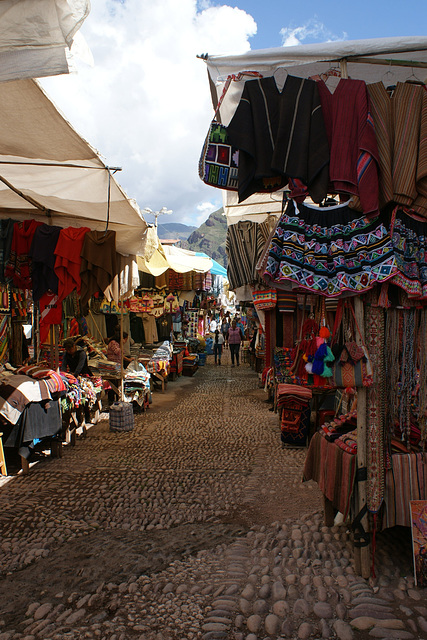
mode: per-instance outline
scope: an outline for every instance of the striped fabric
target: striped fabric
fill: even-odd
[[[332,503],[335,508],[343,514],[345,519],[348,515],[355,482],[356,468],[356,456],[344,451],[334,443],[330,443],[319,433],[315,433],[310,442],[303,473],[303,481],[312,480],[316,481],[321,491]]]
[[[66,390],[66,386],[60,374],[53,370],[44,366],[36,365],[27,365],[19,368],[16,373],[19,374],[25,375],[38,380],[44,379],[46,382],[51,393],[61,392]]]
[[[277,305],[279,312],[286,313],[292,313],[296,311],[297,301],[297,294],[292,292],[287,292],[278,290],[277,293]]]
[[[382,527],[387,528],[398,525],[403,526],[411,526],[410,511],[409,500],[427,500],[427,461],[425,455],[421,453],[414,453],[410,454],[392,454],[392,468],[387,471],[385,482],[385,510]]]
[[[230,285],[230,289],[234,289],[249,284],[261,283],[262,281],[256,270],[256,266],[259,259],[270,235],[270,228],[268,222],[256,223],[248,221],[239,221],[237,224],[229,226],[227,230],[226,243],[226,253],[228,261],[228,265],[227,274]]]
[[[367,85],[370,102],[370,107],[375,129],[378,148],[379,160],[379,199],[380,207],[383,207],[393,200],[392,158],[393,136],[393,130],[390,98],[382,82]]]
[[[422,86],[398,82],[391,98],[381,82],[368,86],[376,132],[379,152],[382,193],[382,201],[385,203],[393,200],[398,203],[409,207],[424,217],[427,217],[427,93]]]
[[[24,375],[18,375],[0,374],[0,414],[12,424],[16,424],[27,404],[31,402],[38,402],[51,399],[51,397],[48,386],[44,380],[34,380]]]

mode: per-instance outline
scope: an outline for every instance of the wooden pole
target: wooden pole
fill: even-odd
[[[59,325],[54,325],[54,370],[59,370]]]
[[[102,343],[105,344],[105,341],[100,330],[96,321],[91,310],[89,310],[89,313],[96,328],[100,336]]]
[[[367,429],[366,425],[367,409],[367,389],[362,387],[358,389],[357,398],[357,472],[358,514],[366,508],[367,500]],[[369,578],[370,572],[370,564],[371,548],[369,543],[363,546],[357,546],[354,551],[355,567],[355,571],[365,579]],[[355,307],[355,316],[364,340],[364,310],[363,303],[359,296],[354,299]],[[360,523],[367,535],[369,527],[367,512],[361,519]],[[357,331],[356,334],[356,342],[361,343],[361,339]]]

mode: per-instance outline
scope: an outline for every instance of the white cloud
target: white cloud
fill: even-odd
[[[49,95],[80,134],[98,150],[108,165],[124,167],[116,177],[129,196],[137,200],[141,208],[148,206],[156,211],[165,205],[175,211],[169,220],[189,223],[202,217],[207,199],[212,199],[210,212],[222,206],[221,194],[201,182],[197,172],[199,155],[213,113],[205,63],[195,57],[202,53],[243,53],[250,48],[248,38],[256,33],[256,25],[252,17],[240,9],[189,0],[92,0],[92,10],[81,30],[93,54],[94,67],[79,64],[79,74],[42,79],[41,83]]]
[[[348,35],[344,32],[340,35],[333,34],[325,25],[316,18],[311,19],[305,24],[301,26],[290,26],[281,29],[280,34],[282,37],[283,46],[293,46],[302,44],[307,40],[312,43],[315,42],[327,42],[345,40]]]

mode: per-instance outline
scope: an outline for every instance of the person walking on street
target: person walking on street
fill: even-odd
[[[222,323],[221,328],[221,332],[223,336],[224,340],[225,348],[228,348],[228,333],[230,328],[230,324],[227,317],[224,317]]]
[[[213,345],[215,364],[221,365],[222,347],[223,349],[224,337],[223,335],[218,328],[215,331],[214,343]]]
[[[233,319],[231,326],[229,330],[228,339],[230,349],[232,366],[233,367],[235,366],[234,363],[236,360],[236,365],[239,366],[239,359],[240,345],[243,339],[243,334],[241,330],[237,325],[236,320]]]

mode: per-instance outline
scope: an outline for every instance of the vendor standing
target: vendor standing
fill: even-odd
[[[63,346],[65,350],[60,369],[63,371],[67,371],[76,377],[80,375],[93,375],[88,365],[87,355],[84,349],[76,344],[72,338],[69,338],[64,341]]]

